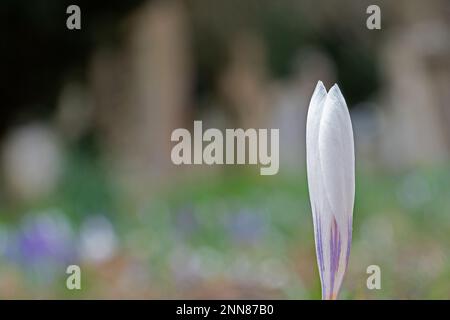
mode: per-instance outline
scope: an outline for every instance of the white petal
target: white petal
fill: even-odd
[[[335,241],[334,246],[338,251],[337,264],[336,268],[331,267],[330,273],[334,273],[332,284],[333,287],[332,292],[334,296],[337,294],[341,285],[346,268],[350,247],[353,209],[355,186],[355,167],[353,134],[350,116],[346,103],[337,85],[330,89],[324,105],[324,110],[321,118],[319,132],[319,154],[324,194],[321,196],[326,197],[325,201],[329,204],[333,222],[334,220],[337,226],[331,225],[333,228],[330,234],[325,236],[325,243],[330,243],[333,248],[333,240]],[[330,247],[331,261],[336,252]],[[337,240],[340,244],[335,244]],[[330,261],[331,266],[334,263]]]
[[[337,85],[333,86],[328,95],[320,80],[313,94],[308,111],[306,140],[308,184],[313,215],[314,229],[318,264],[322,287],[322,296],[326,299],[336,298],[341,285],[347,264],[351,241],[351,234],[354,193],[354,163],[353,136],[350,116],[344,99]]]
[[[319,154],[326,195],[332,207],[338,223],[351,216],[353,211],[355,180],[354,149],[353,134],[351,121],[348,109],[345,100],[336,84],[330,89],[325,102],[324,109],[320,124],[319,135]]]
[[[308,186],[312,211],[317,258],[318,267],[322,285],[322,291],[325,296],[326,292],[326,284],[330,282],[330,272],[325,272],[329,265],[329,242],[323,240],[329,238],[329,233],[331,222],[331,213],[326,198],[321,195],[325,194],[319,156],[319,131],[320,123],[324,108],[327,93],[323,83],[319,81],[312,96],[308,110],[307,120],[306,137],[307,170],[308,180]]]
[[[310,196],[314,198],[319,195],[319,181],[320,167],[318,143],[319,133],[319,127],[325,101],[326,100],[327,92],[322,82],[320,80],[317,84],[311,99],[308,110],[306,132],[306,147],[307,163],[308,185],[310,192]]]

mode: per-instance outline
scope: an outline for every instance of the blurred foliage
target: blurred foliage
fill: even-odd
[[[9,88],[2,93],[2,103],[7,106],[0,121],[0,130],[4,132],[8,127],[34,118],[49,115],[54,110],[62,84],[72,78],[84,80],[90,55],[100,46],[121,46],[123,39],[123,22],[126,16],[142,4],[143,0],[125,1],[109,1],[107,6],[103,3],[84,0],[70,1],[17,1],[7,0],[0,3],[0,36],[3,40],[0,44],[0,60],[2,72],[0,79],[0,88]],[[373,52],[376,48],[378,36],[372,37],[370,42],[365,42],[361,36],[353,32],[352,21],[343,21],[332,28],[318,28],[310,17],[311,13],[294,1],[270,2],[266,0],[262,6],[260,1],[234,1],[216,2],[194,0],[186,2],[191,24],[195,66],[196,95],[209,95],[215,88],[217,79],[227,61],[230,40],[248,29],[261,36],[267,46],[268,63],[271,74],[276,77],[285,77],[293,71],[293,64],[302,47],[314,46],[322,49],[334,59],[337,69],[338,81],[348,97],[349,106],[366,99],[378,89],[379,74]],[[71,4],[78,4],[82,9],[82,30],[70,33],[65,27],[67,15],[66,8]]]
[[[107,5],[103,2],[81,0],[71,1],[43,1],[3,0],[0,5],[0,60],[1,68],[0,83],[2,102],[7,108],[2,109],[2,116],[0,120],[0,130],[4,130],[9,126],[32,119],[37,116],[49,115],[54,110],[58,93],[67,77],[75,77],[83,79],[89,55],[93,52],[95,46],[102,44],[107,45],[120,44],[118,22],[143,0],[123,1],[108,1]],[[72,4],[78,5],[82,8],[82,30],[75,32],[71,32],[66,29],[67,7]]]

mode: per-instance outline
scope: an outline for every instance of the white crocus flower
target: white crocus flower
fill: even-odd
[[[353,134],[351,120],[345,100],[336,84],[327,92],[322,82],[319,80],[310,102],[307,119],[306,132],[307,164],[308,183],[313,219],[317,259],[322,288],[322,299],[336,299],[340,289],[347,266],[351,246],[353,209],[355,189],[355,166]]]

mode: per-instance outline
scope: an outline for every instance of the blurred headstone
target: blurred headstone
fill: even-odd
[[[274,97],[274,106],[271,116],[270,126],[276,128],[280,128],[280,156],[281,170],[286,168],[292,171],[302,172],[305,170],[306,148],[306,120],[309,102],[312,94],[316,85],[319,80],[323,81],[329,88],[333,83],[335,76],[333,61],[321,51],[314,49],[305,49],[298,57],[294,66],[293,74],[287,79],[272,86]]]
[[[265,47],[262,39],[253,34],[243,32],[240,35],[233,39],[230,45],[230,61],[220,79],[220,90],[228,104],[234,117],[236,127],[245,128],[266,128],[270,109],[269,83],[267,75],[265,53]]]
[[[186,11],[180,2],[152,2],[138,8],[125,23],[127,34],[124,48],[119,51],[99,51],[93,59],[92,68],[92,81],[95,97],[97,123],[101,127],[102,137],[118,178],[128,191],[137,196],[148,196],[148,191],[155,187],[161,187],[161,182],[168,181],[174,168],[170,160],[171,143],[170,138],[173,128],[184,127],[187,110],[191,103],[189,95],[190,53],[188,43],[189,29],[186,22]]]
[[[64,137],[71,141],[76,140],[83,136],[92,125],[92,103],[90,94],[84,86],[78,83],[73,82],[69,82],[65,84],[59,97],[57,110],[55,120],[58,130],[62,133]]]
[[[448,129],[448,109],[449,105],[447,100],[450,81],[450,69],[432,67],[444,65],[442,58],[449,61],[450,53],[450,39],[448,35],[448,26],[435,21],[408,25],[391,34],[384,46],[382,56],[382,64],[386,78],[385,103],[387,107],[381,112],[381,139],[380,144],[384,161],[389,167],[398,168],[403,166],[409,167],[422,164],[431,164],[442,163],[448,159],[450,138]]]

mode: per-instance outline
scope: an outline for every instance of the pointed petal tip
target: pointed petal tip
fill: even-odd
[[[319,80],[316,86],[312,95],[308,109],[308,115],[310,115],[310,111],[311,109],[315,110],[319,110],[322,109],[322,106],[326,98],[327,94],[326,88],[325,87],[321,81]],[[320,115],[321,114],[317,115],[320,116]]]
[[[333,101],[333,104],[337,103],[340,105],[345,106],[345,107],[348,111],[348,107],[345,99],[337,83],[332,86],[327,95],[327,99],[328,99],[331,101]]]
[[[334,93],[340,93],[341,95],[341,91],[337,83],[336,83],[330,88],[329,93],[333,92]]]
[[[326,93],[326,89],[322,81],[320,80],[319,79],[316,85],[315,90],[316,91],[321,90],[325,90]]]

